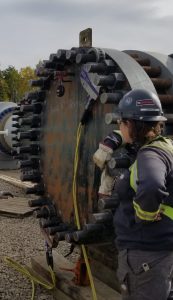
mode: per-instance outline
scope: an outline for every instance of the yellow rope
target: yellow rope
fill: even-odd
[[[51,290],[55,288],[56,284],[56,280],[55,275],[51,267],[49,265],[49,271],[51,276],[52,282],[52,284],[42,280],[42,278],[41,278],[30,273],[30,272],[27,268],[23,266],[19,263],[15,261],[11,258],[7,257],[4,257],[4,261],[10,266],[12,267],[19,272],[25,276],[31,281],[32,287],[32,293],[31,300],[34,300],[35,292],[35,284],[39,284],[45,288],[49,290]]]
[[[81,228],[79,214],[78,206],[77,201],[76,185],[77,173],[79,158],[79,145],[81,136],[82,128],[82,124],[80,123],[77,130],[76,146],[75,153],[74,165],[73,184],[73,200],[75,216],[77,228],[79,231]],[[81,245],[82,250],[87,270],[91,288],[93,300],[97,300],[97,298],[96,291],[90,266],[87,254],[86,247],[83,245]]]

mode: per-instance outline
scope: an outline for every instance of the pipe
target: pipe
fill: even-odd
[[[163,89],[161,88],[166,89],[167,89],[171,87],[172,85],[172,79],[168,79],[156,78],[151,78],[151,80],[155,87],[158,88]]]
[[[155,77],[160,76],[161,72],[161,68],[159,67],[144,66],[143,68],[148,75],[152,77]]]
[[[117,92],[115,93],[102,93],[100,97],[100,102],[103,104],[107,103],[110,104],[118,104],[120,100],[123,96],[123,92]]]

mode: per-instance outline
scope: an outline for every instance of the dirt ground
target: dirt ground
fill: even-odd
[[[0,299],[7,300],[30,300],[32,290],[31,286],[31,282],[22,275],[7,265],[4,261],[4,257],[9,257],[20,263],[24,265],[30,264],[30,258],[44,253],[45,244],[42,236],[39,229],[38,220],[31,216],[23,218],[13,218],[7,217],[0,215],[0,232],[1,236],[0,249]],[[23,197],[25,194],[23,190],[10,184],[0,180],[0,191],[8,191],[19,197]],[[36,291],[35,300],[52,300],[54,299],[51,292],[37,285]],[[64,254],[68,253],[69,249],[69,245],[65,242],[61,242],[57,249],[58,253]],[[10,171],[6,172],[0,172],[2,174],[8,176],[12,176],[18,179],[19,177],[19,172]],[[72,260],[76,258],[71,257]]]

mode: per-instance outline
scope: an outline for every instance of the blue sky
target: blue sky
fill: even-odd
[[[18,69],[27,66],[35,67],[39,60],[48,59],[50,54],[55,52],[59,49],[69,49],[79,44],[79,32],[85,28],[92,27],[93,31],[93,46],[99,47],[114,48],[119,50],[134,49],[159,52],[167,54],[173,53],[172,29],[173,27],[173,0],[167,0],[86,0],[88,1],[80,0],[0,0],[0,64],[0,69],[4,69],[9,65],[13,65]]]

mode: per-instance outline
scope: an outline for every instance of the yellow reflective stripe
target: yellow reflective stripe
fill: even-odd
[[[145,145],[141,147],[141,149],[145,148],[154,147],[158,148],[162,150],[164,150],[173,154],[173,147],[172,143],[169,139],[162,137],[158,137],[158,138],[154,140],[148,144]],[[137,160],[136,160],[129,169],[130,171],[130,185],[135,192],[137,191],[137,182],[138,178],[137,169]]]
[[[150,221],[154,221],[156,217],[160,211],[160,205],[157,211],[151,212],[146,211],[142,210],[140,206],[134,201],[133,200],[133,204],[137,217],[143,220]]]
[[[172,220],[173,220],[173,207],[167,206],[169,205],[161,204],[160,207],[160,212],[168,217]]]
[[[146,146],[147,147],[158,148],[165,151],[173,154],[173,147],[172,149],[168,146],[170,145],[166,145],[164,148],[163,144],[162,146],[160,142],[158,145],[153,143],[153,144]]]
[[[144,146],[141,147],[141,149],[148,147],[155,147],[163,150],[167,152],[169,152],[173,154],[173,145],[170,139],[169,139],[162,137],[158,137],[158,138],[149,143],[144,145]]]
[[[137,162],[136,160],[130,168],[129,167],[130,173],[130,185],[135,192],[137,191],[137,185],[136,181],[138,180],[137,173]]]
[[[167,206],[169,205],[161,204],[160,203],[158,210],[154,212],[149,212],[142,210],[140,206],[134,201],[133,200],[133,204],[137,217],[141,219],[142,220],[150,221],[154,221],[159,213],[164,215],[173,220],[173,207]]]

